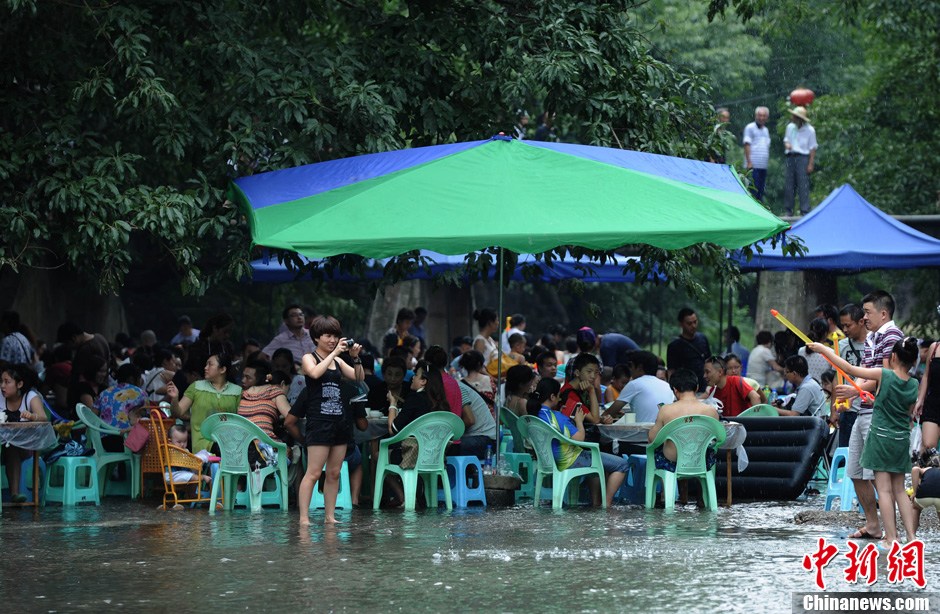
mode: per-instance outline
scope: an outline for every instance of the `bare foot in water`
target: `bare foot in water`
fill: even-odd
[[[333,525],[338,524],[336,519],[334,518],[336,517],[325,517],[324,520],[324,525]]]
[[[300,526],[302,527],[306,527],[310,525],[310,520],[308,515],[301,515],[300,518]]]

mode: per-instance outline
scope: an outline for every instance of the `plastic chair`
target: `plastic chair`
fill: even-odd
[[[341,470],[339,484],[339,490],[337,494],[336,509],[340,509],[351,510],[353,506],[351,494],[351,488],[348,463],[344,459]],[[325,508],[325,499],[318,483],[313,490],[309,511]],[[324,473],[321,477],[325,474],[326,464],[323,469]]]
[[[516,416],[511,410],[505,407],[500,407],[499,411],[500,423],[507,428],[508,428],[511,434],[512,450],[507,447],[507,451],[517,453],[525,453],[524,436],[520,430],[519,422],[521,417]]]
[[[779,417],[780,415],[773,406],[766,404],[759,404],[751,407],[739,414],[737,417]]]
[[[552,501],[553,509],[562,509],[564,497],[572,480],[583,476],[598,475],[600,483],[602,505],[606,508],[606,482],[598,443],[577,441],[566,436],[542,420],[534,416],[527,416],[520,419],[526,425],[528,438],[532,443],[536,452],[537,471],[534,494],[535,506],[538,507],[542,498],[542,485],[546,477],[552,477]],[[559,469],[552,450],[552,441],[573,445],[591,452],[592,462],[589,467]]]
[[[507,448],[505,455],[511,469],[521,477],[525,477],[518,491],[518,496],[525,498],[534,498],[536,473],[536,463],[524,446],[528,435],[525,423],[516,415],[506,408],[501,408],[500,413],[501,422],[511,432],[512,449]]]
[[[204,465],[203,460],[189,451],[174,445],[170,444],[164,427],[162,411],[153,408],[150,413],[150,423],[148,427],[151,433],[151,438],[148,442],[148,446],[153,446],[157,452],[160,459],[160,473],[165,489],[163,500],[163,509],[184,503],[209,502],[211,498],[206,495],[202,488],[203,482],[202,478]],[[173,482],[172,475],[174,470],[190,470],[194,475],[193,479],[185,482]],[[195,490],[194,496],[187,496],[187,490]]]
[[[211,415],[204,420],[201,428],[203,436],[219,444],[221,460],[218,471],[212,485],[209,513],[214,515],[220,487],[219,483],[224,482],[224,501],[225,509],[232,510],[235,503],[235,477],[243,475],[246,479],[246,489],[249,493],[250,508],[252,512],[259,511],[262,505],[260,493],[251,487],[253,469],[249,466],[248,455],[248,447],[256,439],[271,446],[277,452],[278,461],[276,466],[268,466],[260,469],[262,484],[268,475],[276,472],[279,482],[278,487],[281,495],[279,504],[280,510],[287,510],[288,505],[287,456],[287,444],[274,441],[250,420],[236,414],[224,412]]]
[[[833,502],[836,498],[840,498],[840,510],[847,511],[857,508],[861,510],[854,488],[853,482],[846,474],[847,459],[849,450],[847,447],[841,447],[836,449],[831,462],[824,510],[831,511]]]
[[[444,456],[446,447],[449,442],[462,436],[465,428],[462,420],[452,413],[441,411],[434,411],[417,418],[392,438],[380,440],[376,472],[373,505],[374,509],[379,509],[381,501],[385,473],[393,473],[401,477],[404,486],[406,510],[414,510],[416,505],[418,478],[423,479],[424,483],[426,504],[430,507],[434,505],[438,478],[442,482],[445,497],[444,501],[448,510],[452,509],[451,491]],[[389,446],[403,441],[409,437],[416,438],[418,446],[418,457],[414,468],[403,468],[390,462],[389,455]]]
[[[650,509],[654,507],[656,479],[662,481],[666,509],[674,509],[678,479],[696,477],[701,482],[703,497],[707,498],[706,507],[710,510],[717,510],[717,496],[715,482],[715,465],[707,469],[706,452],[710,447],[716,451],[726,438],[725,428],[719,421],[707,416],[694,415],[677,418],[666,424],[647,448],[646,473],[646,507]],[[654,451],[668,440],[672,440],[677,449],[676,471],[658,470],[655,465]]]
[[[104,423],[92,410],[79,402],[76,406],[76,411],[80,422],[86,426],[86,436],[95,452],[99,470],[98,482],[101,490],[100,494],[104,496],[110,475],[110,465],[117,464],[127,464],[129,494],[132,499],[140,497],[140,457],[128,450],[124,452],[108,452],[104,449],[101,438],[102,434],[124,436],[121,431]]]
[[[470,502],[481,502],[486,508],[486,500],[483,476],[482,466],[477,456],[447,456],[445,460],[452,498],[455,506],[459,508],[466,508]],[[471,466],[476,468],[477,474],[475,487],[471,485],[467,470]],[[438,501],[444,501],[444,489],[438,489]]]
[[[59,502],[64,506],[73,506],[83,502],[92,502],[100,506],[100,496],[98,479],[99,469],[96,457],[92,456],[61,456],[47,467],[45,479],[43,501],[45,505],[51,502]]]

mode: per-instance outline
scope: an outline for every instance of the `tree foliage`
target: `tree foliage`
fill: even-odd
[[[716,147],[708,87],[702,79],[651,55],[631,16],[633,2],[469,0],[337,0],[264,3],[235,0],[54,3],[8,0],[0,11],[7,75],[0,90],[0,220],[8,230],[0,241],[0,267],[69,267],[93,280],[105,293],[118,290],[136,261],[155,263],[177,274],[185,292],[201,294],[217,279],[246,275],[250,241],[243,218],[223,197],[231,177],[357,154],[487,137],[511,129],[514,108],[551,109],[558,113],[558,130],[565,140],[703,159]],[[694,287],[691,259],[721,260],[721,249],[703,245],[681,253],[644,252],[673,272],[675,284]]]

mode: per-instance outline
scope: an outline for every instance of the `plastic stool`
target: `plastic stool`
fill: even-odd
[[[846,475],[846,470],[848,451],[848,447],[840,447],[835,450],[830,466],[825,503],[825,511],[831,511],[833,502],[836,498],[840,498],[840,509],[845,512],[854,507],[853,501],[857,503],[857,499],[853,483]]]
[[[447,467],[450,484],[453,506],[459,508],[466,508],[470,502],[480,502],[486,508],[486,500],[484,487],[482,466],[479,459],[475,456],[447,456],[445,460]],[[472,466],[477,469],[476,486],[471,486],[470,478],[467,474],[467,469]],[[444,489],[438,489],[438,502],[445,501]]]
[[[73,506],[83,502],[92,502],[96,505],[100,505],[97,462],[94,456],[61,456],[47,468],[45,479],[44,504],[50,502],[60,502],[64,506]],[[79,473],[87,474],[86,478],[79,484]]]
[[[27,502],[34,502],[32,490],[33,484],[33,457],[31,456],[22,461],[20,477],[20,493],[27,497]],[[39,487],[40,491],[39,496],[39,500],[41,501],[46,468],[45,461],[41,457],[39,460]]]
[[[280,477],[278,472],[276,471],[265,476],[260,498],[262,507],[266,505],[275,505],[280,506],[282,502],[280,486]],[[250,500],[250,496],[247,490],[236,491],[234,502],[235,506],[251,507]],[[264,488],[272,482],[274,483],[274,489],[266,489]],[[248,480],[253,479],[249,473]]]
[[[339,509],[352,510],[351,488],[350,484],[348,463],[343,460],[339,483],[339,489],[335,507]],[[313,490],[309,510],[320,509],[325,509],[325,502],[323,494],[318,483]],[[325,475],[326,466],[324,464],[324,473],[320,476]]]
[[[519,453],[507,452],[504,455],[511,470],[520,476],[523,480],[517,492],[517,497],[532,499],[535,494],[535,485],[536,469],[535,462],[529,454],[525,453]]]

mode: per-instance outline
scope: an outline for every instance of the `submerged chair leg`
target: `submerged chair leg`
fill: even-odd
[[[662,479],[663,483],[663,491],[664,495],[665,509],[670,510],[675,508],[675,504],[677,488],[677,480],[674,473],[668,472]]]

